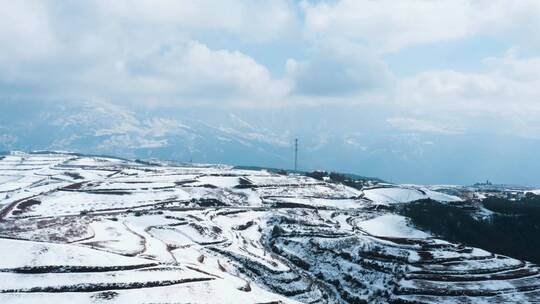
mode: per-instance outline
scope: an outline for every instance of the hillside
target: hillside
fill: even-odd
[[[443,240],[413,226],[409,218],[399,214],[394,206],[425,199],[446,203],[461,202],[460,198],[420,186],[381,184],[353,188],[328,180],[293,174],[281,174],[260,170],[237,169],[221,165],[177,165],[159,162],[144,162],[61,153],[10,153],[0,158],[0,303],[330,303],[518,303],[537,302],[540,297],[539,268],[532,263]]]

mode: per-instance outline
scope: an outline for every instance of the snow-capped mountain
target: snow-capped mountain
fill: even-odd
[[[215,163],[280,168],[294,168],[294,139],[299,138],[299,168],[306,171],[321,169],[379,177],[386,180],[403,183],[439,183],[470,184],[487,179],[502,182],[536,185],[540,182],[537,175],[524,176],[521,168],[526,167],[533,171],[540,170],[540,163],[531,163],[540,147],[537,140],[517,137],[498,137],[492,134],[466,134],[404,131],[395,128],[391,123],[376,120],[361,108],[334,107],[330,108],[281,108],[260,110],[256,109],[231,109],[196,107],[153,108],[95,102],[63,102],[11,101],[1,100],[0,105],[0,151],[58,150],[133,158],[158,158],[184,162]]]
[[[261,159],[266,159],[266,165],[284,164],[289,161],[283,158],[290,146],[289,136],[285,134],[277,135],[266,129],[258,129],[232,114],[227,114],[215,121],[211,119],[201,119],[196,115],[176,110],[173,114],[157,113],[150,115],[121,106],[104,103],[88,102],[78,102],[67,105],[45,106],[39,103],[18,104],[0,103],[0,146],[0,150],[16,149],[21,150],[66,150],[138,158],[156,157],[187,162],[207,162],[222,159],[230,163],[251,164]]]

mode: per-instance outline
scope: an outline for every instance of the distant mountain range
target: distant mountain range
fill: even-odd
[[[221,160],[231,163],[253,164],[265,158],[267,164],[283,165],[287,162],[285,155],[290,148],[286,137],[273,134],[267,130],[257,130],[233,115],[226,116],[222,121],[214,123],[204,121],[189,115],[161,115],[157,113],[148,114],[129,110],[128,108],[109,104],[81,102],[64,105],[57,105],[33,103],[29,104],[14,104],[4,103],[0,104],[2,109],[0,129],[0,149],[7,150],[17,149],[28,150],[42,149],[55,150],[85,151],[98,154],[105,154],[135,158],[163,158],[183,161],[206,162]]]
[[[529,173],[540,171],[540,163],[533,161],[540,150],[539,140],[514,137],[503,137],[490,134],[451,134],[432,132],[415,132],[396,129],[386,122],[377,120],[369,113],[379,110],[354,107],[325,107],[274,109],[229,109],[201,107],[142,108],[135,106],[90,102],[64,102],[17,101],[1,100],[0,105],[0,150],[61,150],[135,158],[156,158],[199,163],[225,163],[233,165],[270,167],[291,169],[293,165],[293,142],[296,137],[300,139],[299,167],[306,171],[321,169],[355,173],[364,176],[375,176],[392,182],[433,184],[437,183],[470,184],[488,179],[498,183],[540,185],[540,175]]]

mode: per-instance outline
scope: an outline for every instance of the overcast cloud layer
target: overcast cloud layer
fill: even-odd
[[[0,102],[40,101],[67,104],[74,100],[114,104],[125,107],[150,108],[162,107],[182,109],[189,107],[260,110],[311,107],[350,107],[361,116],[369,113],[371,119],[397,132],[452,135],[485,133],[539,140],[540,134],[540,0],[409,0],[271,1],[217,0],[185,1],[179,0],[7,1],[0,1]]]

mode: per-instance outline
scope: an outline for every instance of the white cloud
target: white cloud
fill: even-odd
[[[226,99],[230,97],[269,98],[281,97],[287,93],[288,87],[285,82],[273,79],[266,67],[259,64],[249,56],[237,51],[233,52],[225,50],[210,50],[206,45],[192,41],[185,45],[150,60],[141,62],[143,65],[147,64],[156,69],[156,76],[171,80],[171,85],[181,93],[195,98],[208,96],[216,98]]]
[[[288,81],[274,78],[265,66],[258,63],[252,58],[238,51],[220,50],[213,50],[201,42],[189,40],[170,45],[164,49],[151,49],[141,53],[121,57],[113,64],[106,62],[101,62],[82,76],[80,83],[94,83],[90,88],[96,92],[94,96],[100,99],[107,99],[107,95],[122,97],[130,101],[173,105],[178,104],[203,104],[226,105],[246,103],[260,105],[278,100],[287,94],[290,89]],[[77,88],[73,94],[80,92],[81,88]],[[105,91],[103,95],[99,95],[100,89]]]
[[[306,27],[308,36],[319,37],[329,35],[338,35],[371,46],[380,48],[384,51],[393,51],[412,44],[432,42],[463,37],[472,33],[472,21],[468,15],[470,10],[464,1],[396,1],[386,0],[380,1],[358,0],[344,0],[330,4],[323,2],[312,4],[303,3],[306,14]]]
[[[4,1],[0,10],[0,40],[2,43],[0,50],[0,61],[9,61],[18,57],[28,58],[45,56],[51,51],[55,43],[52,31],[49,25],[49,16],[46,6],[41,1],[22,1]]]
[[[487,71],[483,72],[461,72],[450,70],[435,70],[423,72],[408,79],[402,81],[396,95],[400,102],[405,104],[430,106],[434,108],[451,109],[460,111],[467,110],[507,113],[511,115],[517,112],[528,113],[532,111],[540,111],[538,87],[540,87],[540,57],[526,58],[517,58],[515,53],[511,52],[505,56],[499,58],[493,57],[485,59]]]
[[[407,103],[446,103],[453,100],[471,100],[492,96],[504,90],[500,82],[496,79],[487,75],[479,73],[466,73],[449,70],[433,70],[420,73],[411,78],[405,80],[401,82],[401,90],[398,95],[401,101]]]
[[[114,1],[96,0],[99,13],[132,24],[136,26],[142,24],[154,26],[171,26],[187,31],[216,30],[247,36],[252,39],[261,40],[273,39],[281,35],[287,34],[297,22],[291,2],[282,0],[272,1],[226,0],[215,1],[211,0],[190,1],[186,0],[163,0],[159,1],[147,0],[120,0]]]
[[[519,58],[519,51],[515,49],[510,49],[504,57],[489,57],[484,60],[484,62],[489,68],[493,74],[502,77],[512,78],[516,81],[527,82],[532,82],[540,80],[540,57]]]
[[[96,0],[88,2],[16,1],[6,2],[0,13],[0,96],[25,95],[46,99],[104,100],[123,103],[227,106],[234,105],[251,106],[331,103],[336,105],[395,101],[403,105],[422,106],[425,112],[446,110],[505,111],[513,104],[513,111],[537,108],[539,59],[524,59],[515,54],[485,59],[486,71],[466,72],[455,70],[428,70],[404,80],[396,79],[385,64],[382,54],[418,44],[460,39],[477,35],[497,35],[500,39],[512,41],[514,35],[523,44],[539,40],[540,1],[478,0],[401,1],[383,0],[304,1],[299,4],[292,1],[249,1],[239,0],[209,1]],[[249,54],[258,42],[281,41],[292,37],[297,40],[293,47],[289,45],[278,51],[290,61],[271,64],[287,66],[283,77],[277,68],[263,65],[265,54]],[[227,40],[226,47],[213,46],[208,41],[220,46],[220,39]],[[292,47],[302,48],[298,53]]]
[[[427,71],[401,81],[393,95],[395,105],[406,110],[409,114],[419,118],[437,121],[458,121],[460,126],[459,130],[469,130],[493,132],[503,134],[533,138],[539,138],[540,122],[538,118],[540,114],[540,104],[539,100],[540,74],[539,69],[540,57],[525,58],[519,57],[513,50],[506,55],[502,57],[491,57],[486,59],[486,72],[461,72],[450,70],[437,70]],[[403,125],[418,126],[407,121],[397,121]]]
[[[298,61],[291,59],[287,62],[287,75],[295,85],[294,89],[294,93],[299,95],[334,96],[341,96],[365,93],[388,85],[392,77],[385,64],[369,50],[347,42],[341,41],[333,41],[316,47],[308,60]]]
[[[295,33],[291,28],[298,22],[289,1],[247,1],[239,0],[217,1],[105,1],[97,0],[84,3],[74,2],[70,3],[19,1],[6,3],[0,12],[0,41],[3,46],[0,50],[0,96],[8,97],[17,96],[48,99],[96,99],[147,104],[185,104],[218,103],[222,105],[237,104],[258,105],[278,101],[290,91],[289,81],[275,79],[267,68],[241,51],[212,48],[192,37],[213,31],[213,35],[228,35],[240,44],[246,39],[252,42],[270,40]]]
[[[342,0],[329,3],[323,1],[311,3],[307,1],[302,2],[302,6],[305,13],[306,36],[314,40],[324,39],[328,37],[340,37],[370,46],[381,52],[393,52],[405,47],[419,44],[460,39],[480,34],[504,34],[521,32],[522,42],[529,43],[530,37],[538,37],[539,30],[540,2],[533,0],[516,1],[512,0],[441,0],[435,1],[415,0],[405,1],[383,0],[376,1],[368,0]],[[539,38],[534,38],[536,42],[540,42]]]
[[[34,64],[38,64],[49,60],[56,50],[57,45],[55,39],[53,31],[50,26],[50,19],[46,5],[39,1],[30,1],[23,0],[19,1],[2,1],[0,12],[0,97],[5,86],[7,90],[28,89],[28,88],[19,88],[21,79],[29,79],[34,78],[35,74],[34,70],[25,70],[20,68],[22,64],[26,66]]]

